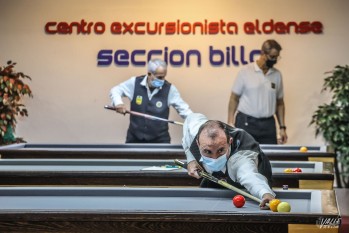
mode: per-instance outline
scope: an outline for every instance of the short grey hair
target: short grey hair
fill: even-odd
[[[154,72],[160,67],[164,67],[162,68],[167,69],[167,65],[166,62],[160,59],[153,59],[148,62],[148,72],[152,73],[156,73]]]

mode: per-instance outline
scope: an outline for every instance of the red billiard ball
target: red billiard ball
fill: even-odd
[[[297,173],[302,172],[302,169],[300,168],[294,168],[292,171]]]
[[[240,208],[244,206],[245,202],[245,198],[241,195],[236,195],[233,199],[233,204],[238,208]]]

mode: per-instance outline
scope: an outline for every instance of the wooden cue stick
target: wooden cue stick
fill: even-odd
[[[263,202],[258,198],[252,195],[226,182],[227,181],[220,180],[217,178],[209,174],[204,171],[201,170],[197,172],[200,176],[209,180],[222,186],[234,191],[259,203]],[[186,169],[187,169],[187,164],[183,162],[176,159],[174,160],[175,164],[176,164]]]
[[[154,116],[147,114],[142,113],[134,111],[126,110],[126,113],[134,115],[140,116],[153,120],[165,121],[166,122],[178,125],[182,125],[183,127],[183,123],[181,122],[170,120]],[[104,108],[106,109],[113,110],[117,109],[114,107],[109,105],[105,105]]]

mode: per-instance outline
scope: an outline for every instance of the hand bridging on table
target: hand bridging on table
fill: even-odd
[[[266,210],[270,208],[265,204],[268,203],[272,200],[276,198],[271,194],[267,193],[265,193],[262,198],[262,201],[259,206],[260,206],[261,209]]]

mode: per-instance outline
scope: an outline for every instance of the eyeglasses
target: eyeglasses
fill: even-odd
[[[276,60],[280,60],[281,58],[281,56],[279,55],[271,56],[268,54],[266,54],[267,58],[274,61]]]

